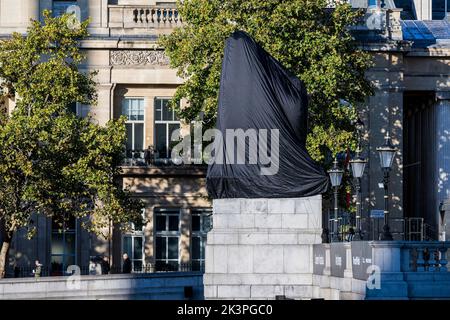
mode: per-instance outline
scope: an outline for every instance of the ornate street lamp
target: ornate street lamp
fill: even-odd
[[[357,232],[355,236],[355,240],[361,240],[363,239],[361,227],[362,207],[361,184],[361,179],[364,173],[364,171],[367,161],[360,156],[360,149],[358,146],[357,152],[355,158],[350,161],[351,168],[353,177],[356,179],[356,191],[357,195],[356,206],[356,226]]]
[[[333,235],[332,242],[338,242],[339,240],[338,229],[338,190],[341,184],[344,171],[338,167],[338,163],[336,157],[333,163],[333,167],[328,171],[330,178],[330,179],[334,194],[334,208],[333,231]]]
[[[385,140],[384,144],[376,150],[379,152],[381,168],[382,168],[384,175],[383,179],[384,193],[384,222],[383,231],[382,235],[381,240],[393,240],[392,234],[390,232],[388,214],[389,216],[389,198],[388,193],[389,175],[397,149],[392,144],[391,139],[388,132],[386,133]]]

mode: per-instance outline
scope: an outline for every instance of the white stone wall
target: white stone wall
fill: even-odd
[[[322,221],[322,199],[320,195],[314,197],[283,199],[222,199],[213,201],[213,229],[208,235],[206,250],[206,270],[204,278],[205,290],[205,299],[273,299],[278,295],[283,295],[290,298],[305,299],[312,297],[312,244],[321,243]]]
[[[94,275],[75,277],[43,277],[39,279],[30,278],[16,279],[3,279],[0,283],[0,300],[13,300],[20,299],[25,300],[29,299],[38,300],[182,300],[186,299],[184,291],[184,287],[192,287],[193,291],[193,295],[190,299],[200,300],[203,299],[203,294],[202,277],[200,273],[171,273],[135,274]]]

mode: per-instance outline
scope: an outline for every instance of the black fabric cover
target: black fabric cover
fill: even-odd
[[[209,195],[214,199],[223,198],[286,198],[310,196],[324,193],[328,187],[328,177],[322,168],[310,158],[305,148],[305,143],[307,132],[307,94],[303,83],[291,74],[248,35],[244,32],[238,30],[226,40],[220,86],[217,127],[225,138],[226,129],[279,129],[279,171],[274,175],[261,175],[261,167],[265,167],[258,160],[258,164],[231,164],[227,163],[221,164],[213,163],[208,166],[207,187]],[[226,153],[226,142],[222,148]]]

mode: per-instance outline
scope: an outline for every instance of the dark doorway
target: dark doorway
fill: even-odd
[[[423,218],[424,227],[422,239],[415,238],[409,240],[415,240],[436,239],[439,221],[436,213],[439,205],[435,186],[436,180],[437,124],[437,114],[435,104],[435,92],[405,92],[404,97],[404,189],[404,210],[407,223],[409,218]]]

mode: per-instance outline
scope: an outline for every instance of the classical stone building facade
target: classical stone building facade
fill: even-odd
[[[120,269],[122,253],[128,253],[136,270],[175,270],[187,264],[189,269],[202,269],[204,262],[204,246],[211,205],[205,189],[205,168],[201,166],[173,166],[168,159],[170,152],[170,132],[180,127],[180,122],[166,104],[182,80],[176,76],[176,71],[169,68],[169,62],[163,51],[157,44],[158,35],[170,32],[173,27],[182,25],[175,7],[175,1],[95,0],[63,1],[41,0],[0,0],[0,37],[8,37],[13,31],[24,33],[30,19],[41,20],[43,9],[52,10],[55,16],[68,11],[77,13],[82,20],[90,18],[91,22],[89,27],[90,37],[80,44],[87,57],[81,68],[87,71],[97,70],[98,106],[76,105],[76,112],[81,116],[91,113],[100,124],[123,115],[127,115],[127,159],[123,168],[123,184],[130,187],[134,195],[145,202],[145,225],[131,234],[121,234],[115,227],[105,232],[113,235],[112,240],[94,237],[81,229],[79,222],[75,222],[61,235],[52,226],[52,222],[42,217],[37,217],[38,235],[29,242],[22,233],[15,237],[11,252],[11,265],[32,266],[37,258],[54,274],[59,274],[69,265],[87,266],[93,256],[110,256],[114,267]],[[145,164],[144,151],[149,146],[155,146],[151,156],[152,165]],[[14,101],[9,101],[9,109],[14,108]]]
[[[363,185],[366,225],[369,238],[377,239],[378,230],[382,227],[382,221],[368,218],[371,209],[383,209],[383,189],[378,186],[383,177],[376,148],[382,145],[386,130],[390,133],[398,150],[392,170],[389,196],[391,200],[391,223],[395,239],[443,239],[447,224],[442,218],[439,209],[440,203],[449,197],[448,166],[445,159],[448,159],[447,132],[449,125],[445,115],[450,105],[449,97],[450,81],[450,26],[447,14],[450,7],[445,6],[445,1],[434,0],[412,1],[385,1],[386,5],[382,11],[373,7],[367,11],[365,26],[355,31],[356,37],[362,41],[363,48],[374,55],[374,67],[366,74],[375,86],[375,94],[360,108],[360,115],[365,125],[365,153],[369,161]]]
[[[170,150],[169,133],[182,125],[175,115],[167,106],[167,102],[182,81],[171,68],[162,48],[157,45],[158,36],[169,32],[184,22],[177,12],[174,0],[87,0],[69,1],[47,0],[0,0],[0,37],[7,38],[13,31],[25,32],[30,19],[42,19],[42,10],[49,9],[57,15],[67,11],[79,13],[81,19],[91,18],[90,37],[80,44],[86,55],[86,60],[80,68],[87,70],[97,70],[98,106],[76,105],[76,111],[81,117],[90,111],[101,125],[121,115],[128,116],[127,160],[123,168],[123,183],[145,202],[146,225],[130,234],[121,234],[112,227],[108,234],[114,234],[113,241],[96,238],[82,231],[77,221],[63,236],[53,231],[51,222],[41,217],[37,219],[39,233],[35,239],[27,242],[21,234],[15,238],[11,252],[11,265],[28,266],[37,258],[46,265],[60,271],[70,264],[87,265],[92,256],[101,255],[110,256],[114,266],[120,266],[121,253],[127,252],[131,256],[136,271],[147,265],[154,269],[178,268],[182,263],[189,263],[198,269],[202,267],[211,204],[207,197],[205,186],[205,167],[179,167],[171,165],[168,156]],[[377,239],[382,224],[379,220],[369,218],[370,209],[383,209],[383,190],[378,187],[382,177],[376,148],[382,144],[385,133],[389,131],[398,150],[391,176],[390,192],[391,202],[391,226],[396,239],[408,238],[408,218],[422,218],[429,227],[428,237],[437,238],[446,226],[440,219],[439,203],[447,197],[450,184],[447,177],[450,169],[445,161],[449,156],[446,113],[450,111],[450,26],[446,19],[445,0],[351,0],[352,6],[368,8],[365,22],[353,31],[363,47],[374,55],[375,66],[366,74],[375,86],[375,94],[360,106],[360,116],[364,123],[364,156],[369,160],[363,182],[363,214],[366,239]],[[154,147],[151,166],[145,163],[144,151],[149,145]],[[9,108],[14,108],[14,101],[9,101]],[[329,219],[325,211],[322,219]]]

